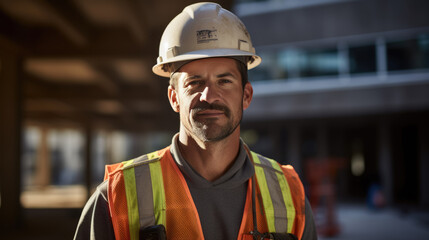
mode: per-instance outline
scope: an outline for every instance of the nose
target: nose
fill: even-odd
[[[206,85],[201,93],[200,97],[200,101],[204,101],[211,104],[211,103],[215,102],[220,99],[220,95],[218,91],[215,86],[211,85]]]

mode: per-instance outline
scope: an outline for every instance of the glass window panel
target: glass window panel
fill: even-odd
[[[302,53],[302,51],[297,49],[288,49],[286,50],[280,51],[278,55],[278,62],[279,68],[278,73],[280,77],[284,79],[289,78],[295,78],[299,77],[300,62]]]
[[[300,73],[301,77],[325,76],[330,75],[337,75],[338,73],[339,60],[338,53],[337,49],[327,49],[325,50],[312,50],[304,52],[300,55],[299,59],[300,69]]]
[[[418,41],[420,52],[420,56],[421,66],[424,68],[429,68],[429,34],[423,34],[419,36]]]
[[[408,70],[425,68],[429,68],[429,34],[421,35],[418,38],[409,40],[401,41],[390,42],[386,44],[388,69],[389,71],[402,70]]]
[[[376,50],[375,45],[368,45],[370,46],[365,46],[353,47],[349,48],[349,65],[350,73],[355,74],[353,73],[358,73],[375,72],[376,70]]]

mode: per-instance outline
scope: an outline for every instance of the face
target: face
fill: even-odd
[[[228,58],[209,58],[193,61],[181,67],[177,74],[179,74],[175,88],[169,86],[169,98],[172,108],[180,114],[181,128],[190,136],[195,137],[204,142],[219,141],[229,136],[235,131],[239,131],[238,127],[241,121],[243,110],[249,106],[253,92],[252,86],[248,83],[243,87],[241,81],[241,76],[235,60]]]

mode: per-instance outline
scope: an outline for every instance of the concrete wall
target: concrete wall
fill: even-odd
[[[251,34],[253,43],[256,47],[265,45],[289,43],[294,42],[349,36],[382,32],[396,30],[426,27],[429,25],[429,15],[426,10],[429,9],[429,2],[424,0],[361,0],[359,1],[346,1],[323,5],[319,5],[298,9],[284,10],[266,13],[243,16],[241,18]]]

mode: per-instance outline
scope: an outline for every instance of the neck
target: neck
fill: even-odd
[[[224,139],[213,142],[204,142],[191,135],[186,133],[182,127],[179,133],[179,139],[178,143],[180,151],[184,159],[204,178],[209,181],[213,181],[217,179],[225,173],[233,163],[239,153],[240,143],[240,129],[238,126],[233,133]]]

